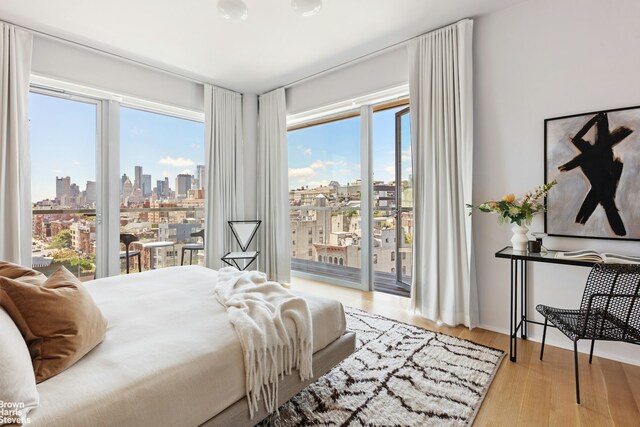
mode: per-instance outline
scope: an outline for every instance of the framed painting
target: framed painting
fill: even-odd
[[[640,107],[624,108],[545,119],[545,183],[556,179],[558,183],[547,196],[547,211],[545,215],[545,232],[552,236],[631,240],[640,240]]]

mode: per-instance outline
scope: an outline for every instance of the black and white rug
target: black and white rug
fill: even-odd
[[[284,426],[460,426],[471,425],[504,355],[503,351],[346,307],[347,329],[357,333],[357,344],[355,353],[279,408],[279,413],[268,417],[261,426]]]

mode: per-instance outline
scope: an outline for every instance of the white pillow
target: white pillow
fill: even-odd
[[[34,372],[30,355],[25,341],[14,322],[4,309],[0,307],[0,425],[15,423],[15,418],[21,418],[24,423],[29,411],[38,406],[39,401]]]

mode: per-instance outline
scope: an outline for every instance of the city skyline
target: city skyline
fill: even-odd
[[[32,198],[34,202],[56,198],[56,177],[70,177],[83,191],[87,181],[96,181],[96,140],[97,112],[95,104],[33,93],[29,94],[29,112],[32,168]],[[145,174],[152,175],[151,186],[155,187],[156,180],[168,176],[171,186],[175,186],[175,179],[177,175],[188,170],[192,175],[197,175],[197,165],[204,165],[204,123],[197,122],[126,107],[121,107],[120,112],[121,129],[120,136],[120,175],[127,173],[133,181],[135,177],[135,166],[142,166]]]

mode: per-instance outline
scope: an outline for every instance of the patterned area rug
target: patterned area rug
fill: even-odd
[[[279,412],[262,421],[261,426],[308,426],[315,425],[338,426],[460,426],[471,425],[504,355],[502,351],[350,308],[346,308],[347,328],[357,333],[357,344],[355,353],[279,408]]]

